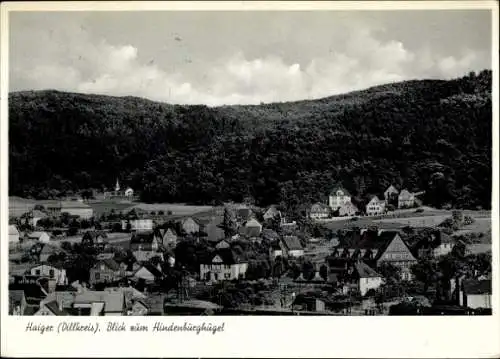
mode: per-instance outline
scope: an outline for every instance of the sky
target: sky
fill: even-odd
[[[409,10],[403,11],[243,11],[67,12],[10,12],[9,91],[52,89],[65,91],[123,96],[136,96],[169,103],[219,105],[268,103],[320,98],[386,83],[412,79],[448,79],[463,76],[469,72],[491,68],[491,13],[486,10]]]

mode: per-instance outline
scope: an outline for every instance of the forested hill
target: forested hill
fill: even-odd
[[[457,207],[491,207],[491,175],[492,117],[491,94],[492,72],[487,70],[455,80],[429,80],[401,82],[323,99],[251,106],[228,106],[218,107],[171,105],[130,97],[114,97],[45,91],[11,93],[9,97],[10,195],[40,198],[52,197],[91,188],[112,187],[117,177],[122,183],[140,191],[144,201],[175,201],[195,203],[209,203],[253,197],[258,204],[283,203],[293,208],[324,199],[335,184],[341,183],[362,202],[371,194],[381,193],[390,183],[413,190],[426,190],[424,202],[430,205],[450,204]]]

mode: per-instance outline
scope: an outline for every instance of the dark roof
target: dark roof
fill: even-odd
[[[258,237],[260,234],[260,228],[258,227],[248,226],[250,227],[244,226],[240,226],[238,230],[239,234],[242,235],[249,237]]]
[[[370,278],[381,277],[381,275],[379,274],[365,263],[361,261],[355,264],[355,269],[357,273],[360,278]]]
[[[56,300],[54,300],[44,305],[50,310],[50,311],[56,315],[63,316],[68,314],[66,311],[62,310],[60,310],[58,304]]]
[[[152,274],[156,277],[158,278],[163,276],[163,273],[154,266],[149,263],[146,263],[142,265],[145,268]]]
[[[303,249],[303,247],[298,237],[294,236],[285,236],[282,238],[282,242],[288,250],[298,250]]]
[[[243,218],[241,219],[246,220],[250,219],[253,213],[251,209],[249,208],[239,208],[236,213],[238,217]]]
[[[139,244],[152,243],[154,239],[154,232],[152,231],[147,231],[143,232],[137,232],[132,235],[130,243],[133,244]]]
[[[101,263],[105,264],[107,267],[114,271],[116,271],[120,269],[120,266],[114,259],[110,258],[106,258],[108,259],[103,259],[98,261],[96,264],[97,267],[100,263]]]
[[[487,279],[483,280],[476,280],[473,279],[469,280],[463,280],[462,285],[464,293],[469,294],[490,294],[492,293],[492,289],[491,280]]]
[[[231,264],[242,263],[246,262],[245,258],[242,256],[237,255],[231,248],[222,248],[215,251],[210,257],[206,258],[209,259],[208,263],[204,263],[207,264],[211,264],[213,260],[216,256],[219,256],[222,260],[224,265],[225,264]]]
[[[265,229],[263,230],[262,231],[262,236],[270,240],[274,240],[279,238],[279,236],[277,232],[271,229]]]
[[[39,304],[40,300],[46,297],[46,293],[43,291],[42,287],[38,284],[16,284],[12,283],[14,284],[9,284],[9,291],[14,290],[22,290],[26,298],[28,304],[34,303],[32,304]]]

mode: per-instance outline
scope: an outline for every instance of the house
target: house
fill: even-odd
[[[9,243],[19,243],[20,234],[16,226],[14,225],[9,225]]]
[[[79,217],[83,219],[90,219],[93,215],[93,209],[88,205],[80,201],[48,201],[44,202],[44,205],[47,210],[48,214],[52,216],[59,216],[63,213],[67,213],[70,215]]]
[[[122,230],[124,231],[128,230],[135,231],[149,231],[153,230],[153,226],[154,224],[152,219],[150,218],[135,218],[133,219],[122,220],[121,222]]]
[[[410,208],[415,206],[415,195],[404,188],[400,193],[398,197],[398,208]]]
[[[351,202],[351,196],[344,188],[340,187],[335,187],[331,192],[329,196],[329,205],[331,209],[335,210],[340,207],[344,204]]]
[[[222,238],[215,246],[215,248],[218,249],[230,248],[230,244],[227,240],[223,239]]]
[[[478,280],[472,279],[462,281],[460,290],[459,295],[459,305],[462,306],[474,309],[481,308],[492,308],[491,298],[492,294],[492,288],[491,279]]]
[[[172,248],[176,246],[178,237],[174,229],[170,228],[166,229],[158,229],[154,231],[157,243],[162,246],[166,248]]]
[[[244,223],[244,224],[240,226],[239,230],[239,234],[250,238],[255,237],[259,237],[261,233],[262,229],[262,225],[254,218],[252,218]]]
[[[382,276],[362,261],[358,261],[354,266],[353,278],[357,281],[357,285],[358,289],[362,296],[366,295],[367,292],[371,289],[377,290],[382,284],[383,280]]]
[[[337,210],[338,210],[338,216],[342,217],[345,216],[352,216],[356,215],[359,211],[359,209],[351,202],[347,202],[339,207]]]
[[[304,256],[304,249],[298,237],[294,236],[283,236],[283,237],[280,241],[280,246],[282,250],[282,253],[283,257],[294,257],[296,258]]]
[[[50,294],[40,302],[40,307],[46,306],[47,304],[55,301],[60,311],[64,311],[73,316],[120,316],[125,315],[126,311],[124,294],[121,292],[94,291],[84,288],[80,288],[76,291],[57,291]]]
[[[8,291],[9,297],[9,310],[8,314],[11,315],[24,315],[25,310],[27,306],[26,298],[24,290],[13,290],[9,289]]]
[[[269,250],[269,255],[272,260],[276,259],[278,256],[283,257],[283,250],[281,246],[280,245],[279,241],[274,241],[276,242],[271,243]]]
[[[161,268],[161,267],[158,266],[156,267],[148,263],[145,263],[139,267],[133,274],[133,277],[137,279],[142,279],[146,281],[147,282],[153,282],[158,279],[162,279],[163,275]]]
[[[89,231],[85,232],[82,238],[81,244],[84,246],[93,247],[99,248],[100,250],[104,250],[108,243],[107,239],[108,237],[106,233],[102,231]]]
[[[124,263],[118,264],[115,260],[111,259],[102,259],[97,261],[95,265],[90,269],[89,283],[94,286],[96,283],[109,282],[113,282],[117,281],[125,276],[126,265]]]
[[[445,233],[440,231],[438,235],[439,237],[439,244],[433,249],[433,253],[434,257],[436,257],[443,256],[448,254],[452,251],[454,243],[452,237]]]
[[[46,232],[42,232],[36,231],[29,234],[28,235],[28,239],[30,240],[37,241],[41,243],[48,243],[50,240],[50,235]]]
[[[200,267],[200,279],[207,281],[218,281],[244,278],[248,267],[248,261],[243,257],[237,255],[229,248],[224,248],[218,250],[213,254],[201,262]]]
[[[54,300],[50,302],[44,302],[36,313],[33,314],[36,316],[67,316],[69,315],[56,300]]]
[[[66,251],[65,251],[58,246],[54,245],[50,243],[45,243],[39,254],[39,261],[43,263],[47,262],[49,258],[53,255],[57,255],[66,254]]]
[[[281,218],[281,213],[274,204],[267,209],[263,215],[263,219],[266,221],[276,218]]]
[[[208,241],[212,242],[217,242],[225,238],[225,233],[223,229],[221,228],[222,222],[222,217],[217,217],[219,218],[212,218],[209,223],[205,225],[204,231],[206,232]]]
[[[153,231],[148,231],[146,232],[137,232],[133,234],[131,238],[129,247],[132,252],[137,251],[157,251],[159,247],[158,243],[155,239],[155,235]]]
[[[385,213],[386,206],[385,202],[380,200],[377,196],[373,196],[366,206],[366,214],[369,216],[374,216],[381,215]]]
[[[56,285],[67,285],[68,283],[65,269],[61,267],[47,264],[39,264],[32,267],[28,271],[30,275],[38,277],[42,277],[47,278],[54,281]]]
[[[254,213],[253,212],[250,208],[246,207],[241,207],[236,210],[236,218],[238,222],[245,222],[253,218],[254,217]]]
[[[33,209],[29,211],[24,213],[21,217],[21,219],[27,219],[29,224],[35,228],[39,220],[47,217],[47,215],[43,212],[39,210],[35,210]]]
[[[331,209],[326,205],[318,202],[312,205],[310,211],[309,215],[311,219],[324,219],[330,217]]]
[[[200,229],[199,225],[193,218],[189,217],[184,219],[181,222],[181,227],[184,232],[188,234],[195,234],[199,233]]]
[[[332,254],[332,259],[340,259],[340,262],[350,260],[362,260],[373,268],[379,267],[382,263],[388,263],[401,268],[401,280],[411,280],[412,277],[410,268],[417,261],[407,244],[403,240],[398,231],[379,231],[367,230],[362,233],[358,230],[354,230],[346,232],[340,239],[340,244],[334,250]]]
[[[134,190],[132,188],[128,187],[124,192],[125,197],[133,197],[134,195]]]
[[[386,190],[384,193],[384,197],[386,204],[388,204],[397,199],[399,192],[393,185],[390,185]]]
[[[272,241],[276,241],[279,239],[279,235],[278,234],[275,230],[267,228],[268,229],[263,229],[261,234],[262,238],[272,242]]]

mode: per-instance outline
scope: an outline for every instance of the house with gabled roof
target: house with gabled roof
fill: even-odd
[[[53,255],[67,254],[67,252],[58,246],[50,243],[45,243],[39,254],[39,261],[43,263],[48,261],[49,257]]]
[[[245,222],[239,227],[238,231],[240,235],[250,238],[257,237],[259,237],[261,233],[262,229],[262,224],[259,223],[255,218],[251,218],[251,219]]]
[[[88,231],[84,233],[81,243],[85,246],[94,247],[99,249],[102,250],[107,246],[108,242],[108,237],[105,231],[93,230],[92,231]]]
[[[379,267],[382,263],[389,263],[401,269],[401,280],[411,280],[412,276],[411,271],[411,266],[417,262],[417,260],[408,245],[402,238],[399,232],[395,231],[379,231],[367,230],[362,233],[358,230],[354,230],[346,232],[340,239],[340,244],[335,249],[332,256],[338,262],[345,261],[344,265],[348,266],[350,262],[362,260],[373,268]]]
[[[386,202],[379,199],[378,196],[373,196],[366,206],[366,214],[369,216],[376,216],[384,214],[386,211]]]
[[[415,195],[407,190],[408,189],[404,189],[399,193],[398,200],[398,208],[410,208],[415,206]]]
[[[124,263],[119,264],[113,258],[98,260],[94,266],[90,270],[89,284],[94,285],[97,283],[110,282],[114,282],[119,280],[125,276],[126,268],[126,264]]]
[[[388,204],[393,198],[397,198],[397,197],[399,194],[399,192],[395,186],[391,184],[384,192],[384,198],[386,203]]]
[[[331,208],[323,203],[318,202],[312,205],[309,213],[309,217],[312,219],[325,219],[330,217],[331,212]]]
[[[66,274],[66,270],[60,265],[53,265],[45,263],[41,263],[31,267],[28,272],[33,276],[47,278],[54,281],[56,285],[66,285],[68,282]]]
[[[277,206],[273,205],[269,206],[263,215],[263,218],[265,221],[270,220],[276,218],[281,218],[281,213],[277,208]]]
[[[200,279],[207,281],[220,281],[244,278],[248,267],[248,261],[244,256],[236,254],[231,248],[223,248],[217,250],[212,254],[201,261],[200,268]]]
[[[354,266],[354,270],[352,276],[357,282],[357,288],[363,297],[370,289],[377,290],[383,283],[383,277],[368,265],[362,261],[357,261]]]
[[[329,205],[331,209],[335,210],[342,206],[343,205],[349,202],[351,202],[351,196],[349,192],[344,188],[339,186],[333,188],[329,195]]]
[[[181,220],[181,227],[183,231],[187,234],[195,234],[199,233],[200,229],[200,225],[192,218],[188,217]]]
[[[462,306],[475,309],[480,308],[492,308],[491,298],[492,294],[492,286],[491,279],[478,280],[474,279],[467,279],[463,280],[460,286],[459,297],[459,305]]]
[[[344,204],[337,209],[338,212],[338,216],[342,217],[345,216],[352,216],[356,215],[359,211],[358,207],[356,206],[351,202],[348,202]]]
[[[39,310],[33,315],[37,316],[68,316],[69,314],[68,312],[64,310],[56,300],[52,300],[54,301],[44,303],[40,306]]]
[[[283,236],[280,241],[280,248],[281,246],[283,256],[287,258],[292,257],[296,258],[304,256],[304,249],[298,237],[296,236]]]
[[[28,239],[42,243],[48,243],[50,240],[50,235],[46,232],[40,231],[36,231],[28,234]]]
[[[149,264],[151,263],[144,263],[133,273],[133,277],[137,279],[142,279],[146,281],[147,282],[153,282],[163,277],[163,273],[160,266],[159,265],[155,267],[156,266]]]

